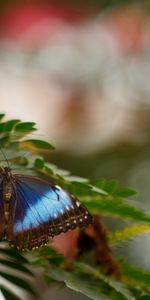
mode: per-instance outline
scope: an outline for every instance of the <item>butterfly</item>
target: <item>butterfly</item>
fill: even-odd
[[[5,167],[0,169],[0,239],[6,239],[10,245],[15,247],[20,250],[36,248],[48,242],[48,238],[73,229],[86,226],[92,222],[92,217],[86,208],[77,199],[57,185],[53,185],[46,181],[38,177],[18,174],[12,175],[10,167]]]

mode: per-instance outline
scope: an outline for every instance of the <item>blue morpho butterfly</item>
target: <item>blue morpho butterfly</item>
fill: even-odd
[[[18,174],[12,175],[10,167],[0,168],[0,239],[6,239],[10,245],[15,247],[20,250],[31,249],[42,245],[48,242],[48,236],[53,237],[63,232],[77,228],[86,226],[92,222],[92,218],[88,211],[78,200],[58,186],[50,184],[50,183],[40,178],[32,176]]]

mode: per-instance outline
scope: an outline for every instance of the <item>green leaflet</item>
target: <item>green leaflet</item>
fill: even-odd
[[[146,271],[138,267],[132,265],[126,264],[122,264],[122,270],[124,278],[124,281],[128,284],[137,288],[143,288],[147,291],[150,292],[150,271]],[[150,295],[149,296],[150,298]]]
[[[35,125],[35,123],[33,122],[22,122],[18,123],[15,127],[15,130],[16,132],[20,132],[28,134],[29,132],[34,131],[36,130]]]
[[[30,293],[35,296],[36,295],[35,291],[32,287],[27,281],[23,279],[19,276],[11,275],[13,274],[8,274],[8,272],[0,271],[0,276],[9,281],[15,285],[29,292]]]
[[[4,299],[9,300],[21,300],[21,298],[17,296],[17,295],[12,292],[7,288],[2,285],[0,285],[0,291],[4,298]]]
[[[39,149],[51,150],[54,149],[54,146],[53,146],[49,143],[45,141],[36,139],[29,139],[25,140],[19,144],[23,147],[31,147],[32,150],[32,147],[36,149],[36,148]]]

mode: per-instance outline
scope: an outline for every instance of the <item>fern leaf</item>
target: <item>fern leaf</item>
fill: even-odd
[[[89,199],[89,197],[85,197],[81,199],[83,202],[91,212],[91,213],[98,214],[106,215],[107,216],[118,217],[122,219],[127,220],[146,222],[150,223],[150,215],[138,208],[129,204],[125,199],[118,198],[114,198],[112,197],[111,199],[106,197],[92,197],[92,199]]]

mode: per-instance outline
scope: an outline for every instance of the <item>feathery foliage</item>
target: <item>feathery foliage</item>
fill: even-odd
[[[48,285],[64,285],[87,296],[92,299],[111,300],[120,299],[124,300],[145,299],[142,297],[150,297],[150,289],[149,285],[150,279],[150,273],[134,266],[128,265],[123,262],[114,262],[112,258],[111,247],[145,232],[150,232],[150,216],[146,211],[142,210],[135,205],[135,201],[126,199],[135,195],[135,191],[129,188],[120,189],[116,180],[109,181],[102,179],[92,185],[89,179],[73,176],[67,171],[60,169],[56,166],[44,160],[43,156],[38,154],[38,150],[47,151],[54,149],[52,145],[45,141],[38,139],[29,138],[28,134],[33,133],[36,129],[34,122],[22,122],[18,119],[6,121],[4,114],[0,114],[0,145],[8,161],[12,168],[12,172],[41,176],[52,182],[61,186],[79,198],[89,210],[93,214],[97,216],[109,216],[115,220],[118,218],[125,222],[124,228],[113,232],[107,230],[108,244],[104,246],[104,255],[106,250],[111,262],[111,268],[109,268],[109,260],[107,261],[109,272],[105,272],[104,266],[106,262],[100,261],[98,256],[99,250],[98,246],[103,244],[103,239],[98,243],[93,234],[94,228],[84,234],[88,237],[88,247],[92,238],[94,242],[92,250],[87,248],[83,253],[71,260],[65,258],[49,246],[45,246],[32,252],[28,251],[23,254],[15,250],[8,247],[7,243],[1,242],[0,247],[0,289],[1,293],[5,299],[20,299],[19,296],[12,286],[20,288],[26,291],[36,297],[30,280],[33,276],[32,270],[37,267],[41,267],[43,271],[43,277]],[[0,151],[0,162],[2,167],[8,163]],[[120,276],[116,276],[113,269],[117,268],[117,263],[120,270]],[[87,262],[86,252],[90,257],[90,262]]]

